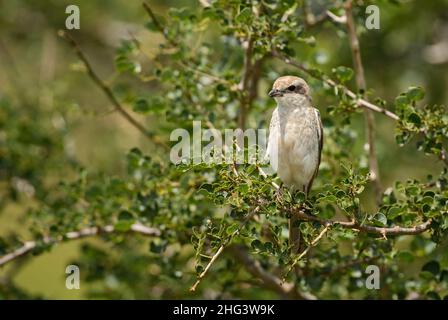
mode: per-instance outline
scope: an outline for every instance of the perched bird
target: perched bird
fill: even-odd
[[[276,100],[277,106],[273,113],[271,118],[267,151],[271,166],[286,187],[293,191],[303,191],[307,197],[314,179],[318,172],[323,144],[323,130],[319,111],[312,106],[309,85],[302,79],[295,76],[282,76],[275,81],[269,95]],[[289,221],[289,239],[292,250],[295,254],[301,250],[300,232],[296,225],[297,217],[292,216]]]

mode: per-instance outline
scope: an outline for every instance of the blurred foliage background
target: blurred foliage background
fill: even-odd
[[[75,181],[84,168],[95,175],[124,177],[129,171],[129,150],[136,147],[143,153],[167,160],[155,145],[128,123],[114,110],[110,102],[86,75],[84,68],[67,42],[57,36],[57,30],[65,28],[65,8],[72,3],[78,5],[81,13],[81,29],[71,32],[97,72],[130,110],[136,106],[128,91],[134,90],[154,103],[157,98],[170,92],[170,85],[161,84],[153,74],[171,57],[156,59],[164,37],[152,27],[140,1],[100,0],[47,0],[43,1],[23,0],[12,1],[0,0],[0,237],[7,238],[14,233],[21,240],[33,239],[34,216],[29,214],[30,210],[42,207],[64,188],[58,183]],[[184,278],[182,272],[194,273],[193,267],[179,256],[179,263],[188,269],[175,271],[182,289],[173,292],[169,290],[174,280],[165,278],[161,270],[172,262],[148,252],[149,239],[131,238],[126,241],[95,238],[62,243],[39,255],[22,259],[0,268],[0,298],[152,298],[225,297],[226,285],[219,285],[194,297],[187,291],[193,277]],[[375,1],[381,11],[381,30],[367,30],[362,27],[362,11],[356,12],[367,84],[373,96],[390,101],[411,86],[422,86],[426,93],[422,104],[448,104],[448,0],[427,1]],[[443,167],[440,160],[417,150],[414,140],[402,147],[395,144],[395,123],[387,118],[376,114],[378,158],[383,186],[393,186],[396,180],[418,179],[425,180],[428,175],[438,176]],[[316,27],[306,29],[303,37],[316,44],[310,45],[301,40],[294,44],[294,59],[310,63],[329,75],[336,66],[353,66],[347,35],[329,20]],[[207,41],[207,55],[217,69],[225,70],[226,66],[238,71],[230,76],[238,75],[243,65],[243,50],[222,35],[224,29],[215,21],[206,26],[189,29],[191,47]],[[262,69],[257,99],[247,126],[267,127],[274,104],[265,94],[278,74],[296,73],[278,60],[269,60]],[[400,274],[415,276],[424,265],[435,257],[442,267],[448,267],[447,242],[437,247],[425,236],[404,236],[396,246],[412,250],[412,243],[420,241],[415,259],[401,265]],[[177,126],[169,120],[178,115],[172,110],[159,112],[130,112],[153,133],[168,143],[170,129]],[[127,50],[122,40],[138,42],[140,47],[135,56],[142,70],[137,77],[120,69],[118,56]],[[194,12],[202,9],[198,1],[167,1],[151,0],[150,6],[158,16],[167,18],[168,9],[187,7]],[[353,130],[351,154],[363,154],[365,128],[362,115],[354,114],[350,126]],[[65,267],[73,261],[81,265],[81,271],[89,269],[88,274],[82,274],[81,290],[66,290],[65,285]],[[237,289],[229,289],[227,297],[267,298],[276,296],[247,285]],[[327,106],[336,104],[334,100],[317,89],[313,100],[325,118]],[[317,0],[312,2],[311,9],[317,14],[335,2]],[[367,208],[374,208],[371,187],[361,196]],[[217,116],[215,127],[224,127],[226,121]],[[357,297],[345,293],[323,296],[328,297]],[[318,81],[310,79],[311,85],[318,89]],[[203,222],[196,220],[191,222],[192,227]],[[299,5],[294,15],[302,15]],[[176,255],[189,254],[187,248]],[[354,89],[354,79],[347,84]],[[106,252],[110,257],[101,259]],[[274,1],[264,1],[272,6]],[[175,114],[166,116],[171,111]]]

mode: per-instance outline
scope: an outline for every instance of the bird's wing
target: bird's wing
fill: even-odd
[[[278,163],[278,140],[279,130],[278,121],[279,123],[278,115],[278,111],[276,108],[273,112],[270,124],[268,142],[266,155],[269,160],[271,167],[276,171],[277,171]]]
[[[318,163],[315,175],[317,175],[317,171],[318,171],[321,160],[321,154],[323,147],[323,127],[321,119],[319,110],[315,108],[315,110],[317,121],[318,127],[317,132],[319,144],[318,161]]]
[[[321,160],[321,154],[323,147],[323,127],[321,119],[319,110],[317,108],[313,108],[314,110],[316,125],[316,133],[318,140],[318,159],[316,168],[312,178],[311,179],[307,187],[307,194],[310,190],[314,180],[318,173]]]

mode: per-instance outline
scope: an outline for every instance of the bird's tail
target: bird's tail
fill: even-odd
[[[294,214],[290,217],[289,222],[289,243],[291,250],[291,254],[295,255],[299,254],[303,249],[304,242],[298,225],[299,223],[299,218]]]
[[[289,220],[289,245],[291,249],[291,254],[296,255],[303,251],[305,243],[299,228],[299,222],[300,220],[297,215],[293,212]],[[305,187],[304,186],[305,200],[306,200],[308,196],[308,193],[309,189]]]

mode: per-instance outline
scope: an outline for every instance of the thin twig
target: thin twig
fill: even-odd
[[[345,16],[338,16],[329,10],[326,10],[322,13],[317,16],[313,13],[312,12],[309,6],[308,1],[304,0],[303,2],[303,6],[302,6],[304,17],[304,21],[305,25],[309,27],[313,27],[324,22],[329,19],[336,23],[341,24],[345,24],[346,20]]]
[[[148,14],[153,22],[156,28],[164,37],[170,44],[174,46],[178,46],[178,43],[173,39],[169,38],[165,31],[165,29],[162,24],[161,24],[152,10],[149,5],[145,2],[142,3],[142,4],[145,10]]]
[[[245,218],[240,224],[238,228],[229,236],[224,240],[207,265],[204,269],[198,276],[196,281],[193,285],[189,290],[190,292],[194,292],[211,267],[218,258],[222,253],[226,247],[230,244],[234,237],[239,234],[242,229],[243,228],[244,228],[247,223],[261,208],[260,206],[257,206],[252,212],[248,214]]]
[[[361,92],[361,96],[363,96],[366,89],[366,84],[363,64],[362,61],[359,40],[356,31],[355,23],[353,18],[352,7],[352,0],[347,0],[344,4],[347,29],[354,67],[357,87],[358,87],[358,92]],[[373,111],[365,109],[364,114],[366,126],[366,134],[368,153],[369,157],[370,179],[373,183],[376,200],[377,204],[381,203],[382,193],[382,188],[380,178],[375,142],[375,120]]]
[[[343,16],[339,16],[335,14],[329,10],[326,10],[326,15],[333,21],[340,24],[346,24],[347,22],[347,16],[345,15]]]
[[[330,228],[330,224],[327,224],[323,230],[321,232],[310,244],[303,252],[294,259],[292,264],[291,265],[288,269],[286,273],[283,278],[283,280],[284,282],[286,278],[290,272],[302,258],[302,257],[306,255],[312,247],[313,247],[319,242],[329,229]]]
[[[379,227],[361,224],[355,221],[342,221],[328,220],[320,218],[316,216],[310,215],[306,213],[299,209],[296,209],[294,213],[301,219],[307,221],[313,221],[318,222],[324,225],[338,225],[344,228],[349,229],[356,230],[360,232],[382,235],[382,236],[393,235],[413,235],[420,234],[430,229],[431,224],[431,220],[424,222],[413,227],[402,227],[398,226],[390,227]]]
[[[66,240],[72,240],[98,235],[104,233],[111,233],[116,232],[115,227],[111,225],[103,227],[95,227],[85,228],[78,231],[74,231],[66,233],[62,236],[56,238],[50,237],[45,237],[39,241],[28,241],[24,243],[21,247],[17,249],[12,252],[0,257],[0,266],[4,265],[12,261],[29,253],[34,249],[41,243],[46,244],[53,244],[65,241]],[[136,223],[130,226],[130,228],[128,232],[132,232],[141,234],[147,236],[160,236],[160,231],[155,228],[149,227]]]
[[[293,283],[283,283],[281,279],[265,270],[261,265],[259,261],[252,259],[247,251],[243,245],[233,245],[228,248],[229,250],[235,257],[245,268],[250,274],[257,278],[261,279],[264,287],[277,293],[283,298],[293,299],[316,300],[315,296],[309,293],[301,292],[297,292]]]
[[[247,46],[245,49],[244,65],[243,74],[242,78],[240,82],[240,89],[242,95],[240,101],[240,106],[238,116],[238,127],[244,130],[246,124],[247,112],[249,108],[250,103],[249,90],[250,81],[252,72],[253,71],[252,66],[252,62],[253,44],[254,42],[252,36],[250,35],[246,42],[247,42]]]
[[[175,62],[177,63],[182,67],[187,69],[199,75],[206,77],[215,82],[221,83],[229,86],[229,87],[233,85],[231,82],[225,79],[219,77],[206,71],[192,67],[182,62]]]
[[[372,257],[367,257],[360,259],[353,260],[339,265],[335,268],[330,270],[320,270],[318,273],[322,275],[329,276],[339,273],[344,272],[348,269],[354,266],[364,264],[370,263],[380,258],[380,256],[374,256]]]
[[[348,97],[355,101],[356,106],[365,108],[385,115],[394,120],[398,121],[399,117],[394,113],[388,110],[378,106],[362,98],[360,98],[352,91],[346,87],[336,83],[335,81],[331,79],[325,78],[316,74],[316,73],[309,69],[304,65],[274,50],[272,53],[273,56],[281,60],[285,63],[295,67],[306,73],[311,76],[324,82],[328,85],[332,87],[337,87],[342,90]]]
[[[337,83],[333,80],[317,74],[302,64],[285,55],[274,50],[272,51],[272,55],[285,63],[295,67],[299,69],[312,77],[320,80],[332,87],[336,87],[344,92],[348,97],[354,101],[356,106],[376,112],[384,115],[398,122],[400,119],[395,113],[372,103],[365,99],[358,96],[352,91],[346,87]],[[443,148],[438,158],[448,167],[448,153],[445,148]]]
[[[66,40],[73,48],[78,57],[83,63],[87,70],[87,72],[90,77],[98,87],[102,90],[109,100],[113,105],[116,111],[128,121],[132,125],[153,142],[153,143],[166,149],[169,147],[158,139],[139,122],[129,113],[126,110],[120,103],[108,85],[105,84],[93,69],[90,63],[83,52],[78,44],[66,31],[60,30],[58,33],[59,36]]]

